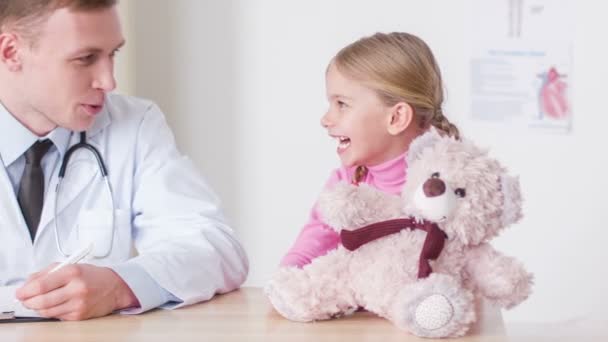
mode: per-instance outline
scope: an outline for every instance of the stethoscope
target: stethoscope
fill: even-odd
[[[57,219],[57,205],[62,184],[71,155],[79,149],[85,149],[91,152],[97,161],[98,166],[105,184],[111,205],[112,217],[112,228],[109,246],[105,254],[100,256],[96,255],[92,257],[97,258],[105,258],[111,254],[115,231],[115,206],[112,189],[108,176],[107,168],[99,151],[92,145],[86,142],[86,132],[80,132],[80,142],[77,143],[69,148],[63,158],[59,171],[57,185],[55,189],[54,214],[54,222],[55,238],[58,251],[66,258],[71,255],[64,249],[60,240]]]

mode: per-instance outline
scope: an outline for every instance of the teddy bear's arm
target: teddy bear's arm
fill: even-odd
[[[362,227],[371,223],[400,217],[401,213],[402,202],[399,196],[388,194],[381,191],[366,184],[354,185],[343,182],[340,182],[331,188],[321,193],[318,200],[318,209],[322,217],[323,221],[333,228],[337,231],[344,229],[350,230]]]
[[[488,244],[482,244],[469,250],[466,257],[466,270],[468,275],[468,279],[476,290],[480,292],[483,296],[505,308],[510,308],[520,303],[528,297],[531,292],[532,281],[533,277],[531,273],[527,272],[521,263],[517,260],[503,255]]]

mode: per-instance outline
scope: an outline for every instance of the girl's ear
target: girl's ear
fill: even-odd
[[[404,102],[399,102],[389,109],[390,110],[389,121],[387,127],[388,133],[392,135],[397,135],[404,131],[411,123],[413,119],[414,111],[412,107],[408,103]]]

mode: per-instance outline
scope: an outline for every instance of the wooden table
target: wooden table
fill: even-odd
[[[158,310],[135,316],[116,315],[80,322],[57,322],[0,324],[0,341],[165,341],[169,342],[184,341],[367,341],[381,342],[400,341],[430,341],[426,339],[417,338],[397,329],[387,321],[367,312],[359,312],[352,316],[335,320],[311,323],[294,323],[283,318],[274,311],[259,288],[244,288],[231,293],[219,296],[208,302],[172,311]],[[501,319],[489,317],[474,328],[471,334],[453,341],[482,341],[486,342],[503,341],[608,341],[608,329],[598,331],[599,335],[590,339],[580,339],[578,334],[574,340],[562,331],[552,335],[547,326],[523,325],[514,330],[517,333],[507,336]]]

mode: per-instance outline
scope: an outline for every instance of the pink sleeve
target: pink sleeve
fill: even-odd
[[[339,245],[339,234],[332,228],[323,222],[317,209],[316,202],[310,214],[309,220],[305,225],[291,248],[281,261],[281,266],[291,266],[302,267],[310,262],[316,257],[321,256],[334,249]],[[343,170],[336,170],[332,175],[325,185],[324,190],[332,186],[346,177],[346,172]]]

